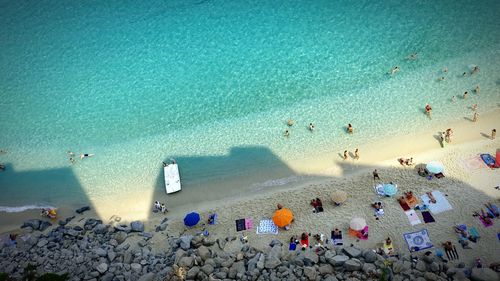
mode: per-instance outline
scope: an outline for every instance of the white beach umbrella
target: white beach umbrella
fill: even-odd
[[[444,171],[444,167],[442,163],[437,161],[432,161],[428,163],[427,162],[426,168],[429,172],[434,174],[441,173]]]
[[[350,228],[354,230],[359,231],[365,228],[367,224],[366,223],[365,219],[357,217],[358,218],[353,218],[350,223]]]

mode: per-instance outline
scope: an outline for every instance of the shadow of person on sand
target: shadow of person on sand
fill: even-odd
[[[463,119],[468,120],[468,121],[473,122],[473,119],[469,117],[463,117]]]
[[[444,147],[444,142],[443,144],[444,140],[442,138],[441,132],[436,132],[438,133],[432,136],[438,141],[438,142],[441,147]]]
[[[491,135],[487,134],[483,132],[479,133],[482,134],[480,135],[488,139],[491,139]]]

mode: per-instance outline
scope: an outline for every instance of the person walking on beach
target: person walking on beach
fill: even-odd
[[[491,134],[491,138],[493,141],[496,137],[496,129],[492,129]]]
[[[343,159],[346,160],[348,159],[348,152],[349,151],[345,150],[343,155]]]
[[[355,160],[359,160],[359,150],[360,149],[356,148],[354,154],[354,158]]]
[[[477,122],[478,117],[478,113],[476,111],[473,116],[472,122]]]
[[[377,180],[380,180],[379,175],[377,169],[376,169],[372,172],[373,176],[373,179],[375,180],[379,179]]]
[[[446,142],[451,143],[452,141],[453,132],[451,128],[448,128],[446,131],[445,138]]]

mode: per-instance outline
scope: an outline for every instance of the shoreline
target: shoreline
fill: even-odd
[[[316,184],[321,184],[337,178],[351,178],[366,172],[374,167],[393,167],[398,157],[409,157],[414,156],[417,161],[421,159],[429,160],[446,155],[450,148],[487,145],[493,142],[482,135],[491,132],[491,128],[496,128],[500,119],[500,110],[496,110],[481,117],[477,123],[466,120],[459,120],[446,126],[425,131],[414,135],[398,136],[382,141],[360,146],[361,156],[359,160],[342,160],[336,151],[318,157],[304,160],[298,160],[286,163],[297,174],[298,180],[285,183],[283,185],[259,188],[259,194],[246,189],[246,194],[228,197],[201,203],[194,203],[171,210],[166,216],[173,218],[179,218],[189,210],[205,211],[220,206],[236,205],[241,202],[247,201],[280,193],[303,189],[303,191]],[[140,200],[136,198],[152,198],[141,193],[139,194],[130,194],[130,199],[110,205],[111,202],[95,202],[93,213],[105,221],[113,215],[121,216],[124,221],[129,221],[137,219],[154,221],[151,211],[152,202],[148,199]],[[0,213],[2,224],[0,228],[0,233],[4,233],[18,229],[13,226],[20,225],[26,219],[39,216],[38,209],[19,213]],[[444,130],[449,127],[453,128],[455,133],[453,143],[444,148],[439,147],[439,143],[433,136],[438,131]],[[62,206],[59,213],[60,217],[69,216],[72,212],[72,207]],[[223,183],[219,187],[219,191],[231,187]],[[237,184],[237,180],[229,184]],[[493,143],[499,143],[497,138]],[[494,150],[488,152],[494,154]]]

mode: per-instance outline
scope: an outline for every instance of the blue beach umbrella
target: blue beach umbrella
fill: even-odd
[[[396,185],[392,184],[384,184],[383,187],[384,194],[387,196],[392,196],[396,194],[398,190]]]
[[[444,167],[442,163],[437,161],[432,161],[428,163],[427,162],[426,169],[431,173],[436,174],[441,173],[444,171]]]
[[[187,214],[184,219],[184,224],[189,227],[195,226],[200,220],[200,216],[199,214],[195,212],[190,212],[192,213]]]

